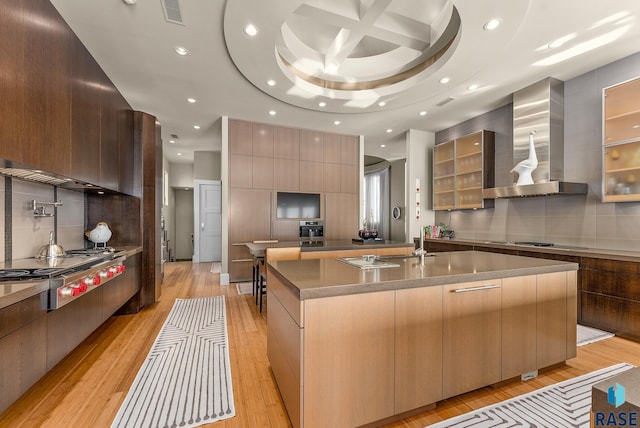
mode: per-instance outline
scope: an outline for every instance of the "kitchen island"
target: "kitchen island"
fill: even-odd
[[[410,254],[414,249],[416,245],[408,243],[391,241],[369,242],[355,242],[352,240],[344,239],[342,240],[325,240],[285,241],[258,241],[245,244],[253,257],[264,257],[266,248],[273,247],[277,248],[296,247],[301,247],[301,259],[330,258],[368,254],[377,255],[389,255]]]
[[[536,370],[566,361],[576,355],[576,278],[577,264],[501,254],[471,251],[430,254],[421,265],[419,257],[391,256],[383,259],[388,265],[382,268],[362,269],[337,259],[316,259],[272,262],[268,271],[269,299],[267,330],[267,351],[272,370],[294,427],[357,426],[400,417],[409,412],[425,410],[441,400],[508,379],[535,375]]]

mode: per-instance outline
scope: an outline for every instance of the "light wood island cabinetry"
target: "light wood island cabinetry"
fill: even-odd
[[[471,251],[446,253],[426,258],[423,266],[416,257],[387,259],[398,266],[378,269],[361,269],[335,259],[316,259],[272,262],[268,270],[269,298],[267,326],[267,351],[270,364],[293,427],[352,427],[400,417],[406,413],[433,406],[440,400],[491,384],[510,379],[530,371],[560,363],[575,355],[575,293],[577,264],[524,257]]]
[[[501,279],[444,285],[442,305],[443,317],[443,389],[444,399],[498,382],[502,379],[501,372]]]

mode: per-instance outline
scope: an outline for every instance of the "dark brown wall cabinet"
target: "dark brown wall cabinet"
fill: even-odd
[[[0,158],[112,190],[129,193],[131,176],[132,124],[131,107],[48,0],[19,1],[15,2],[3,0],[0,9],[0,77],[0,115],[3,121],[0,131]]]

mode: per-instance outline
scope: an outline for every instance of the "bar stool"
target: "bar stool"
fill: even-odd
[[[270,247],[265,249],[265,257],[262,265],[260,265],[260,281],[256,297],[259,302],[260,312],[262,312],[262,297],[266,292],[267,278],[268,264],[270,261],[289,260],[300,260],[301,256],[301,247],[284,247],[280,248]]]
[[[252,273],[252,295],[256,296],[256,304],[258,304],[257,290],[259,282],[260,274],[260,265],[264,265],[264,257],[257,256],[252,254],[253,258]],[[253,240],[252,243],[255,244],[269,244],[278,243],[279,241],[275,239],[270,239],[266,240]]]

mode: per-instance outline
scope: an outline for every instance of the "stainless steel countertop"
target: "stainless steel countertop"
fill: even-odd
[[[36,295],[49,289],[49,280],[44,280],[29,280],[14,282],[0,283],[0,310],[4,308]]]
[[[418,257],[389,256],[380,258],[391,260],[400,266],[381,269],[361,269],[335,259],[314,259],[294,261],[276,261],[271,263],[272,268],[291,284],[292,290],[301,300],[372,292],[495,279],[518,276],[577,270],[579,264],[552,260],[477,251],[431,253],[426,259],[423,267]]]

